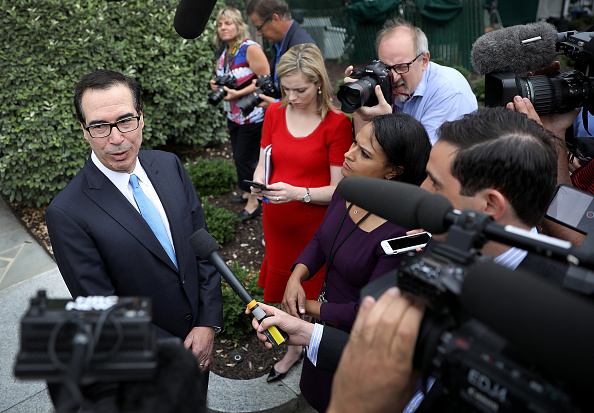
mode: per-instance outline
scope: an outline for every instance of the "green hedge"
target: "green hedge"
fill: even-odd
[[[10,200],[38,206],[48,202],[73,176],[83,165],[90,152],[74,113],[72,98],[74,84],[84,74],[97,69],[112,69],[136,77],[143,87],[145,104],[144,148],[153,148],[166,143],[204,145],[226,139],[222,109],[207,104],[213,60],[212,36],[214,32],[213,17],[202,36],[194,40],[184,40],[174,31],[173,22],[177,0],[130,0],[118,2],[99,0],[0,0],[0,192]]]

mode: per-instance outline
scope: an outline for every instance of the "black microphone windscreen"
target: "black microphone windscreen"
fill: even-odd
[[[482,74],[497,72],[512,72],[518,74],[535,71],[550,66],[555,61],[557,54],[556,48],[557,36],[557,31],[554,25],[544,22],[537,22],[524,25],[518,25],[491,31],[478,38],[472,46],[471,57],[471,63],[477,73]],[[540,36],[540,40],[524,42],[523,41],[533,39]]]
[[[410,184],[387,180],[363,177],[350,177],[342,180],[337,187],[341,196],[345,199],[391,222],[408,229],[420,228],[417,218],[417,209],[419,204],[423,198],[429,195],[428,193],[417,186]]]
[[[208,258],[213,252],[218,251],[219,247],[217,243],[214,239],[205,229],[201,228],[192,235],[189,240],[191,245],[200,259],[207,260]]]
[[[177,33],[182,37],[186,39],[194,39],[201,35],[205,28],[216,3],[216,0],[180,0],[174,18],[174,27]]]
[[[444,215],[453,209],[450,203],[444,196],[432,194],[415,185],[390,180],[361,177],[350,177],[342,180],[338,186],[338,190],[343,198],[395,224],[408,229],[415,229],[422,228],[434,234],[445,232]]]
[[[522,358],[534,364],[579,391],[589,390],[590,383],[594,382],[594,328],[594,304],[581,296],[575,295],[531,274],[520,271],[513,271],[493,263],[481,263],[473,266],[463,284],[460,298],[460,302],[466,311],[505,338]]]

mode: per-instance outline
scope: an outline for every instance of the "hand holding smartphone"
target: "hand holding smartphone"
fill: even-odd
[[[263,184],[259,182],[249,180],[245,180],[244,178],[243,182],[251,186],[264,190],[272,190],[268,188]]]
[[[417,249],[418,248],[423,248],[430,239],[432,235],[427,232],[423,232],[415,234],[408,235],[382,241],[381,245],[387,255],[393,255]]]

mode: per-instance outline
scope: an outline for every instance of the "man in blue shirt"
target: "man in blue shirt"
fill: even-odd
[[[274,55],[270,63],[270,72],[274,79],[275,83],[279,86],[279,80],[275,70],[280,57],[290,48],[298,44],[309,43],[315,43],[311,37],[296,21],[292,19],[287,3],[283,0],[251,0],[247,7],[247,13],[251,21],[258,31],[266,40],[272,44],[274,51]]]
[[[476,98],[468,82],[459,71],[430,62],[427,37],[420,29],[401,19],[387,20],[384,27],[378,34],[376,40],[377,55],[381,61],[390,66],[394,77],[393,91],[394,97],[393,105],[388,104],[378,85],[375,90],[379,104],[372,107],[363,106],[353,114],[355,134],[366,124],[371,117],[382,114],[403,112],[409,114],[421,122],[427,131],[432,145],[437,141],[436,130],[443,122],[455,120],[465,114],[475,111],[478,107]],[[347,76],[352,72],[352,66],[346,69]]]

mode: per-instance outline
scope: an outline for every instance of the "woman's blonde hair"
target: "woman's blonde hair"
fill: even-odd
[[[245,40],[250,38],[248,26],[244,21],[241,13],[238,9],[231,7],[225,7],[219,11],[216,20],[217,24],[221,19],[230,20],[235,24],[238,30],[236,41],[241,43]],[[214,41],[217,48],[223,43],[218,34],[218,30],[215,30]]]
[[[321,52],[315,44],[311,43],[306,43],[292,46],[280,59],[277,65],[276,70],[279,79],[299,73],[302,73],[306,81],[318,85],[321,92],[317,94],[316,107],[316,112],[323,120],[328,112],[335,109],[332,103],[332,92],[331,85]],[[288,98],[281,86],[282,102],[281,108],[286,107],[289,103]]]

